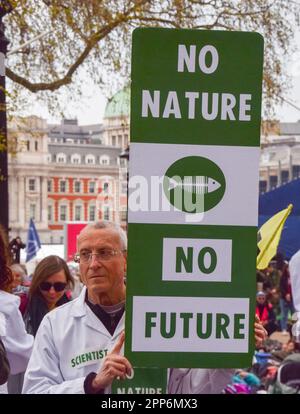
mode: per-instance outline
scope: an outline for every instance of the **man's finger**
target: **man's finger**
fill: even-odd
[[[111,354],[119,354],[124,343],[125,337],[125,332],[123,331],[119,337],[118,341],[117,342],[112,349],[110,353]]]

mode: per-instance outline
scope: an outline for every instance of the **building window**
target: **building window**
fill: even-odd
[[[259,183],[259,190],[260,194],[262,194],[266,192],[267,188],[267,181],[265,180],[260,180]]]
[[[121,210],[121,212],[120,217],[121,221],[126,221],[127,219],[127,211],[128,210],[125,209]]]
[[[75,181],[74,184],[74,190],[76,193],[80,193],[81,191],[81,182],[79,181]]]
[[[103,165],[109,165],[109,157],[107,156],[101,156],[100,159],[100,164]]]
[[[52,206],[48,206],[48,221],[52,221]]]
[[[120,166],[125,168],[127,165],[127,160],[124,158],[119,158],[119,162]]]
[[[112,136],[112,146],[116,146],[116,136]]]
[[[65,180],[61,180],[60,183],[60,192],[66,192],[66,182]]]
[[[108,206],[104,206],[104,212],[103,216],[104,220],[110,220],[110,208]]]
[[[52,180],[48,180],[47,183],[47,190],[48,192],[52,192]]]
[[[292,170],[293,175],[293,179],[299,178],[300,176],[300,165],[293,165]]]
[[[79,205],[75,206],[75,221],[80,221],[81,219],[82,206],[77,206]]]
[[[121,193],[123,194],[127,194],[127,182],[122,182],[121,187]]]
[[[66,161],[66,155],[63,153],[59,153],[58,155],[57,153],[56,159],[58,163],[65,163]]]
[[[81,162],[81,158],[79,154],[73,154],[71,157],[71,163],[74,164],[80,164]]]
[[[118,145],[116,146],[121,147],[122,147],[122,135],[118,135]]]
[[[35,151],[38,151],[38,141],[35,141]]]
[[[36,180],[34,179],[29,179],[29,191],[36,191]]]
[[[96,206],[89,206],[89,221],[95,221],[96,217]]]
[[[31,219],[35,220],[36,218],[36,205],[34,204],[30,204],[30,219]]]
[[[90,181],[89,184],[89,193],[95,193],[96,183],[92,181]]]
[[[66,221],[67,217],[67,207],[68,206],[62,205],[60,207],[60,221]]]
[[[278,184],[278,177],[274,175],[275,176],[270,176],[270,189],[272,190],[276,188]]]
[[[109,190],[109,183],[105,182],[103,186],[103,192],[106,194],[108,194]]]
[[[30,151],[30,141],[26,141],[26,147],[27,151]]]
[[[89,154],[89,155],[86,156],[86,163],[89,164],[95,164],[95,159],[94,155]]]
[[[289,179],[289,171],[284,170],[282,171],[281,172],[281,183],[284,184],[288,183]]]

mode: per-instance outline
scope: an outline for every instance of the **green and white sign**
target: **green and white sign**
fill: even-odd
[[[151,367],[241,367],[250,365],[254,348],[255,282],[257,232],[260,126],[262,73],[263,59],[263,38],[256,33],[161,29],[136,29],[133,34],[131,108],[131,131],[128,226],[129,246],[128,256],[125,354],[134,366]]]

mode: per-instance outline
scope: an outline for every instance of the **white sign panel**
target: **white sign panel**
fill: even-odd
[[[166,281],[200,281],[223,282],[231,282],[231,277],[232,240],[208,239],[193,239],[187,238],[183,239],[173,238],[163,238],[163,260],[162,279]]]
[[[133,301],[133,315],[132,326],[133,332],[132,351],[168,352],[200,352],[241,353],[248,352],[248,344],[249,298],[215,298],[157,297],[134,296]]]

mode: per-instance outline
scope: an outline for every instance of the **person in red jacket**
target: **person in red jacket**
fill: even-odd
[[[267,301],[265,292],[261,291],[258,291],[256,297],[256,314],[259,318],[264,327],[267,331],[269,336],[270,335],[277,330],[278,330],[278,327],[276,323],[276,317],[273,309],[272,304]]]

